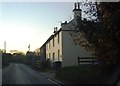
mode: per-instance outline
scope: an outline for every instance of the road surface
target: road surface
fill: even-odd
[[[2,85],[2,69],[0,69],[0,86]]]
[[[51,80],[43,76],[41,73],[37,72],[29,67],[23,64],[19,64],[11,63],[10,65],[2,70],[2,84],[53,84],[57,86],[58,84]]]

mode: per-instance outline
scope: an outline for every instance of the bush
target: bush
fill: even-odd
[[[58,78],[66,82],[72,83],[75,84],[97,84],[103,83],[107,82],[105,81],[108,76],[107,74],[104,74],[100,72],[97,68],[94,68],[90,66],[73,66],[69,67],[65,67],[61,69],[56,72],[56,78]]]
[[[2,53],[2,67],[4,67],[8,66],[12,59],[12,55],[8,53]]]
[[[41,62],[41,66],[43,69],[50,68],[50,60],[48,59],[46,60]]]

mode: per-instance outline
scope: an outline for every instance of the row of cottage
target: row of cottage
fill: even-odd
[[[61,23],[61,27],[58,31],[57,29],[59,28],[55,27],[54,30],[54,32],[47,40],[40,48],[40,53],[41,57],[44,57],[46,59],[50,59],[51,62],[55,62],[60,61],[62,62],[62,67],[76,65],[78,65],[78,56],[81,57],[90,57],[91,55],[91,53],[87,51],[82,47],[79,45],[75,45],[71,36],[69,32],[74,30],[69,29],[71,28],[74,28],[73,24],[74,26],[76,22],[76,20],[78,17],[81,18],[81,12],[80,5],[79,3],[75,3],[74,6],[73,12],[74,14],[74,18],[69,22],[65,21],[64,23]]]

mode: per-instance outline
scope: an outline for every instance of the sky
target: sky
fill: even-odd
[[[44,43],[53,33],[54,27],[56,27],[60,28],[60,22],[69,21],[73,18],[73,11],[72,13],[74,3],[72,2],[0,2],[0,49],[4,49],[4,41],[6,41],[6,48],[8,53],[10,49],[11,50],[17,50],[26,52],[28,50],[28,46],[30,43],[30,50],[33,51],[37,48],[40,48]]]

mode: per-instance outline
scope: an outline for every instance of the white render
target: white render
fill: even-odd
[[[91,53],[87,51],[82,47],[79,45],[75,45],[71,36],[69,33],[69,31],[65,31],[63,30],[62,32],[62,30],[59,32],[60,40],[58,44],[58,34],[54,37],[55,39],[54,38],[55,43],[54,44],[54,48],[53,45],[53,39],[50,40],[46,45],[46,53],[47,59],[49,58],[52,62],[59,61],[63,62],[62,63],[62,67],[76,65],[78,65],[78,56],[81,57],[91,57]],[[60,52],[60,59],[58,59],[58,49]],[[53,60],[53,53],[55,53],[55,60]],[[49,45],[50,43],[50,47],[49,49]],[[50,53],[50,57],[49,55]]]
[[[53,39],[50,40],[46,45],[46,56],[48,60],[48,57],[51,61],[55,62],[56,61],[62,61],[62,32],[60,32],[59,35],[59,44],[58,41],[58,33],[55,37],[54,35],[54,42],[55,42],[53,47]],[[60,52],[60,56],[59,54],[60,59],[58,60],[58,49]],[[55,60],[53,61],[53,53],[55,53]],[[49,49],[49,45],[50,43],[50,47]],[[50,53],[50,57],[49,55]]]
[[[74,15],[74,19],[67,23],[68,24],[63,24],[60,29],[61,30],[56,31],[53,35],[53,37],[51,37],[49,41],[46,42],[46,56],[47,60],[48,58],[52,61],[51,62],[61,61],[62,63],[62,67],[69,66],[78,65],[78,57],[91,57],[91,53],[89,52],[79,45],[75,45],[73,40],[70,34],[69,35],[69,31],[71,31],[74,27],[75,24],[76,26],[76,16],[82,17],[81,16],[81,12],[80,14],[81,10],[80,9],[76,9],[76,6],[74,10],[73,9]],[[59,44],[58,41],[58,33],[59,35]],[[60,52],[59,56],[58,54],[58,49]],[[53,44],[53,38],[54,40],[54,47]],[[59,59],[57,58],[60,57]]]
[[[87,51],[82,47],[80,45],[76,45],[74,44],[72,39],[69,33],[67,32],[69,31],[63,31],[62,34],[63,32],[62,36],[63,34],[63,40],[62,38],[63,42],[63,46],[62,50],[63,54],[62,63],[62,67],[76,65],[78,65],[78,56],[81,57],[91,57],[91,53]]]

